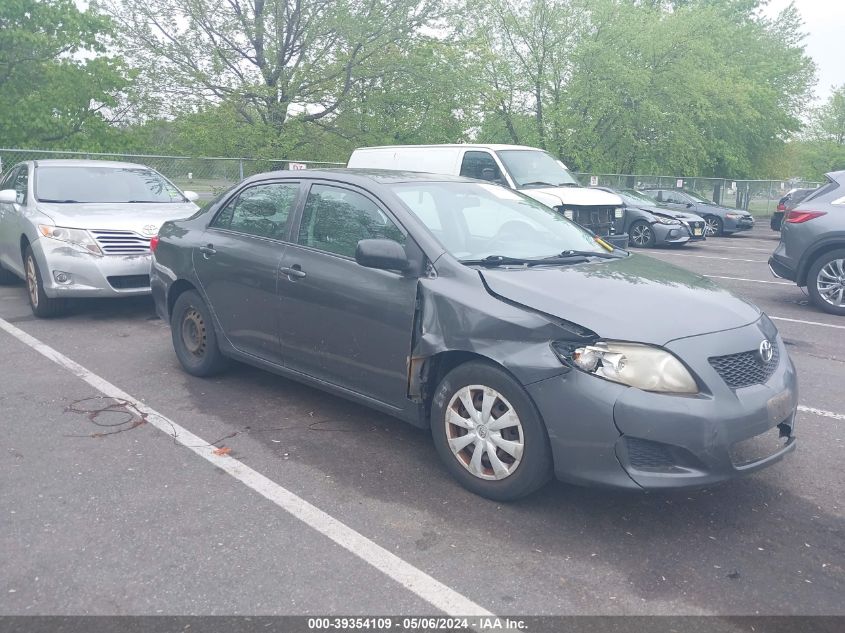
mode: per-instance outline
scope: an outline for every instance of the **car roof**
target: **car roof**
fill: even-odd
[[[128,168],[137,169],[150,169],[145,165],[133,163],[103,160],[67,159],[39,159],[31,162],[37,167],[102,167],[118,169],[124,169]]]
[[[480,182],[474,179],[458,176],[420,172],[364,168],[327,168],[329,169],[289,170],[266,172],[250,177],[247,182],[267,179],[269,177],[275,178],[296,179],[302,178],[305,173],[309,179],[325,178],[330,180],[341,176],[343,180],[355,184],[363,184],[367,182],[374,182],[382,184],[389,184],[413,182]]]
[[[419,145],[399,145],[371,146],[358,148],[354,151],[364,150],[389,149],[443,148],[474,149],[507,150],[525,150],[546,151],[538,148],[527,146],[507,144],[484,143],[482,144],[441,144]]]

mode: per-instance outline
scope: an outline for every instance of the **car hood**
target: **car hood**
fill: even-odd
[[[671,340],[740,327],[757,321],[761,314],[759,309],[709,280],[672,265],[641,255],[631,255],[626,258],[555,267],[512,268],[482,269],[480,274],[491,293],[504,299],[577,324],[593,331],[603,338],[664,345]]]
[[[567,204],[581,206],[622,206],[622,201],[619,196],[605,191],[583,187],[538,187],[521,189],[520,192],[548,206],[553,207]]]
[[[185,218],[194,214],[200,208],[190,202],[182,203],[141,203],[125,204],[91,203],[67,204],[39,203],[38,208],[40,212],[52,219],[56,226],[62,226],[70,228],[112,230],[129,230],[144,235],[155,234],[165,221]],[[148,228],[152,225],[155,230]]]
[[[638,205],[635,207],[655,215],[690,221],[704,221],[701,217],[695,214],[678,211],[665,207],[646,205]]]

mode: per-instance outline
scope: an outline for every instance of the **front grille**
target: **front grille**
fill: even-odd
[[[673,466],[674,461],[666,445],[660,443],[633,437],[626,437],[625,440],[629,459],[631,466],[639,470],[665,470],[669,469]]]
[[[773,357],[768,363],[764,363],[756,350],[723,356],[711,357],[709,361],[711,365],[728,385],[731,388],[735,389],[763,383],[771,377],[779,363],[779,350],[777,344],[773,344]]]
[[[150,288],[150,275],[124,275],[122,276],[108,276],[107,279],[109,283],[114,289]]]
[[[142,236],[132,231],[116,230],[92,230],[91,232],[94,236],[99,246],[106,255],[121,255],[146,254],[150,252],[149,246],[150,238]]]
[[[601,236],[614,235],[615,211],[616,207],[610,206],[594,206],[562,205],[556,209],[568,217],[571,215],[572,220],[593,233]]]

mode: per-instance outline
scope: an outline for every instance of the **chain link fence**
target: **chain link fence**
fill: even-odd
[[[266,171],[328,167],[342,167],[345,163],[335,162],[285,159],[272,160],[224,157],[196,157],[16,149],[0,149],[0,175],[21,161],[57,158],[96,159],[139,163],[153,168],[167,177],[182,189],[198,192],[201,201],[208,200],[230,186],[252,175]],[[619,174],[579,173],[575,175],[583,186],[604,186],[621,189],[628,188],[658,188],[687,189],[725,206],[747,210],[756,215],[770,215],[776,208],[779,199],[792,188],[816,188],[822,183],[796,179],[784,180],[737,180],[717,178]]]
[[[0,149],[0,175],[4,173],[17,163],[28,160],[67,159],[84,159],[129,162],[149,166],[165,176],[182,189],[198,192],[201,201],[207,201],[217,194],[247,177],[266,171],[344,166],[344,163],[290,159],[270,160],[243,158],[213,157],[193,157],[154,155],[80,152],[44,150],[12,149]]]
[[[793,188],[817,188],[821,183],[798,179],[780,180],[737,180],[717,178],[619,174],[605,174],[577,173],[576,177],[583,186],[604,186],[619,189],[644,189],[648,188],[685,189],[696,193],[723,206],[747,210],[755,215],[762,216],[770,215],[776,209],[779,199]]]

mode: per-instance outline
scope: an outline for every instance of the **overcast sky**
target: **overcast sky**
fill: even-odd
[[[832,87],[838,87],[845,84],[845,0],[794,0],[796,7],[801,14],[805,23],[804,31],[808,34],[805,40],[807,53],[813,58],[817,66],[817,79],[816,94],[819,99],[824,100],[830,95]],[[766,10],[767,14],[773,16],[789,4],[790,0],[772,0]]]

